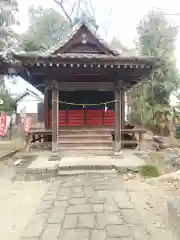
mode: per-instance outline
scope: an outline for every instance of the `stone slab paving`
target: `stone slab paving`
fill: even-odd
[[[55,179],[42,199],[42,200],[34,215],[23,232],[19,240],[77,240],[148,240],[149,236],[138,213],[130,199],[129,193],[125,187],[122,179],[115,173],[106,175],[98,173],[96,174],[62,177]]]

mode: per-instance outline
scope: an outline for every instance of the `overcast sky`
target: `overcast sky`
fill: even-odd
[[[114,36],[118,37],[128,45],[132,45],[134,39],[136,34],[136,27],[143,16],[147,14],[150,9],[154,8],[159,8],[166,13],[179,13],[179,16],[170,17],[180,26],[180,0],[163,1],[165,0],[150,0],[152,1],[144,0],[127,0],[123,1],[119,0],[91,0],[93,6],[95,10],[95,15],[98,22],[103,30],[108,29],[108,35],[105,37],[108,39]],[[36,5],[41,5],[45,7],[54,7],[57,11],[58,7],[54,2],[53,4],[53,0],[18,0],[19,4],[19,12],[18,16],[21,24],[21,32],[27,28],[28,17],[27,19],[27,11],[29,6],[33,4]],[[112,10],[110,17],[109,16],[110,10]],[[73,0],[66,0],[69,1],[75,1]],[[102,35],[105,33],[102,31]],[[86,1],[91,1],[89,0],[83,0]],[[180,45],[179,50],[180,52]],[[180,36],[179,39],[180,42]]]
[[[144,15],[150,10],[154,7],[159,8],[163,11],[167,13],[179,13],[179,16],[170,17],[175,22],[180,26],[180,0],[173,0],[169,1],[159,0],[150,0],[152,1],[144,0],[127,0],[123,1],[119,0],[91,0],[93,6],[95,10],[95,14],[97,21],[101,28],[100,34],[108,40],[115,36],[119,38],[127,47],[133,47],[133,42],[136,36],[136,27]],[[18,16],[20,23],[19,31],[22,32],[26,30],[28,25],[28,19],[27,15],[28,7],[33,4],[36,5],[41,5],[45,7],[53,7],[57,9],[57,5],[53,3],[53,0],[18,0],[19,6],[19,11]],[[177,59],[177,65],[180,70],[180,29],[179,31],[176,53]],[[112,11],[109,18],[110,9]],[[106,31],[108,25],[108,33]],[[69,0],[67,1],[73,1]]]

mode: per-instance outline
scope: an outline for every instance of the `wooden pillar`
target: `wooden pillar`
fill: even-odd
[[[48,121],[48,88],[46,88],[44,94],[44,127],[46,130],[49,126],[47,125],[49,124]]]
[[[58,103],[59,99],[59,90],[57,88],[53,87],[52,90],[52,152],[54,153],[58,151],[58,119],[59,101]]]
[[[114,144],[115,144],[114,148],[115,152],[120,152],[121,148],[121,135],[120,131],[121,123],[121,117],[120,119],[121,112],[120,114],[121,110],[120,95],[120,91],[119,89],[115,89],[115,133],[114,131],[115,135],[115,140]]]
[[[48,118],[48,88],[45,88],[44,95],[44,128],[47,129],[49,127],[48,124],[49,123]],[[44,142],[48,142],[49,140],[49,136],[48,135],[44,135]]]
[[[120,105],[121,109],[120,113],[121,117],[121,126],[123,130],[125,127],[125,93],[123,89],[121,89],[120,92]]]

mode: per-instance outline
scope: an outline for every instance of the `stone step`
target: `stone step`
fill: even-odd
[[[101,148],[97,148],[95,149],[91,147],[92,148],[78,147],[74,148],[66,147],[62,147],[62,145],[60,149],[59,147],[59,151],[60,151],[62,156],[67,156],[67,155],[76,157],[79,156],[112,156],[114,152],[113,149],[114,148],[107,148],[105,149]]]
[[[92,174],[97,174],[97,169],[87,169],[85,168],[81,170],[74,170],[74,168],[72,172],[72,169],[66,170],[67,171],[60,170],[58,171],[57,176],[66,176],[77,175]],[[110,174],[114,173],[114,170],[110,169],[109,170],[107,169],[108,170],[104,169],[98,169],[98,175],[99,173],[102,174]]]

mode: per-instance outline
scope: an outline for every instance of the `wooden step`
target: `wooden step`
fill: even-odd
[[[105,139],[101,140],[101,139],[99,140],[95,138],[92,142],[92,140],[87,138],[83,139],[83,142],[81,139],[77,138],[72,140],[70,139],[59,139],[59,143],[73,143],[71,144],[75,143],[86,144],[92,143],[97,144],[110,144],[108,143],[112,144],[114,142],[111,140]]]
[[[65,136],[61,137],[63,136],[60,137],[59,135],[58,140],[60,142],[77,142],[75,141],[84,142],[84,141],[87,142],[85,141],[90,142],[108,142],[106,141],[112,142],[112,137],[110,136],[104,136],[106,137],[98,136],[76,136],[78,137],[74,136]]]
[[[68,137],[71,138],[87,138],[87,137],[92,139],[92,138],[96,139],[94,138],[103,138],[101,139],[107,138],[112,139],[112,135],[107,133],[95,133],[91,134],[87,132],[82,132],[84,133],[63,133],[63,134],[61,133],[57,136],[60,138]]]
[[[65,130],[61,129],[59,131],[59,136],[68,135],[103,135],[101,136],[107,135],[111,135],[111,130],[109,129],[105,130],[101,129],[88,129],[82,128],[84,129],[63,129]]]
[[[97,149],[101,148],[100,149],[112,148],[112,142],[107,142],[103,143],[99,142],[95,143],[91,142],[84,142],[80,141],[82,142],[59,142],[60,147],[71,148],[77,148],[75,149],[83,147],[84,148],[88,147],[89,148],[94,149],[99,148]]]

